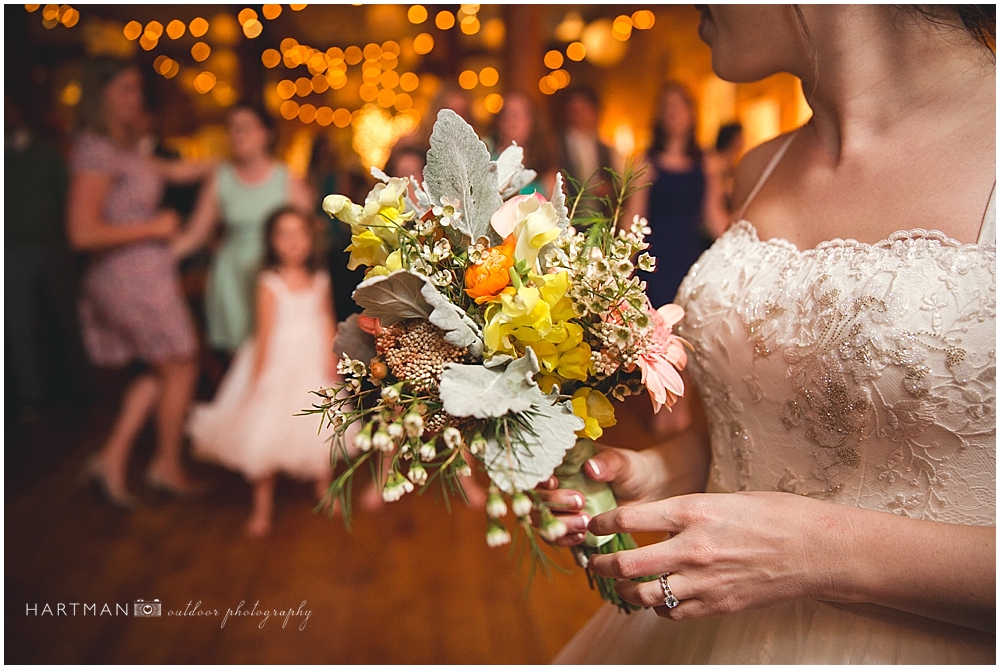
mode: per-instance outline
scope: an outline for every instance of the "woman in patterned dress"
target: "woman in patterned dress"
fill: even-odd
[[[91,255],[82,290],[80,313],[84,345],[95,366],[118,367],[140,362],[145,370],[127,387],[119,414],[103,449],[89,460],[83,474],[97,483],[108,501],[126,509],[136,504],[126,487],[127,464],[134,440],[150,414],[155,411],[158,434],[156,454],[145,475],[149,486],[178,494],[189,494],[193,488],[181,464],[181,429],[193,392],[197,346],[191,318],[181,293],[175,262],[166,241],[178,231],[179,217],[175,211],[158,209],[166,182],[190,182],[204,177],[211,168],[210,164],[157,160],[143,153],[140,142],[145,126],[143,83],[138,67],[125,62],[102,58],[87,65],[80,109],[82,131],[74,145],[67,215],[68,236],[74,247]]]

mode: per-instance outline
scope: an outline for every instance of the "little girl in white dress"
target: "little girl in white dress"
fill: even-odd
[[[309,392],[331,386],[339,380],[333,346],[336,325],[332,311],[330,279],[326,272],[317,269],[315,226],[296,209],[282,208],[272,215],[265,228],[267,251],[258,282],[256,327],[254,335],[239,348],[213,402],[194,407],[188,426],[195,457],[241,472],[253,486],[253,509],[246,528],[251,536],[262,536],[271,530],[276,474],[280,472],[296,478],[315,481],[317,497],[324,497],[332,475],[331,448],[325,436],[318,433],[319,419],[315,416],[296,416],[317,398]]]

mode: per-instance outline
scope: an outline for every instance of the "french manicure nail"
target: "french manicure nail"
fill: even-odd
[[[584,500],[582,496],[575,494],[573,496],[573,506],[576,508],[582,509],[584,505]]]
[[[601,469],[596,460],[591,459],[587,461],[590,466],[594,476],[601,476]]]
[[[587,530],[590,520],[589,516],[583,515],[574,517],[568,524],[571,531],[583,532]]]

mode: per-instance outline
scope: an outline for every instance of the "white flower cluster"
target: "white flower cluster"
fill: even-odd
[[[619,230],[616,235],[608,235],[603,244],[595,242],[589,232],[573,231],[562,239],[562,243],[548,252],[546,262],[548,267],[568,270],[570,274],[569,294],[576,317],[586,324],[592,341],[592,363],[597,378],[606,378],[621,369],[630,369],[648,345],[651,334],[651,323],[647,311],[649,305],[645,293],[646,283],[634,274],[636,269],[651,271],[655,268],[655,261],[645,250],[649,247],[644,238],[650,231],[646,219],[636,216],[628,230]]]

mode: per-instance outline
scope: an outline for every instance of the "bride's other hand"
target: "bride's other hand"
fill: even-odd
[[[974,628],[993,630],[995,618],[995,527],[979,527],[920,520],[778,492],[741,492],[725,494],[690,494],[650,503],[625,506],[594,517],[588,529],[596,535],[633,532],[668,532],[671,537],[654,545],[590,558],[589,567],[596,575],[620,579],[615,586],[624,601],[655,608],[658,615],[675,620],[723,615],[803,598],[838,602],[878,604]],[[660,581],[636,582],[632,578],[667,574],[671,592],[680,602],[674,609],[666,609]],[[962,567],[954,568],[959,555]]]
[[[689,404],[690,421],[684,431],[674,435],[659,445],[642,451],[636,451],[597,445],[600,451],[585,462],[582,469],[586,477],[592,480],[609,484],[619,504],[628,505],[659,500],[678,495],[704,491],[710,457],[707,429],[702,405],[693,383],[685,376],[686,395],[681,401]],[[574,546],[583,543],[589,518],[580,512],[584,506],[584,495],[579,491],[568,489],[558,489],[558,480],[553,476],[538,487],[540,495],[567,526],[568,533],[554,543],[558,546]]]

